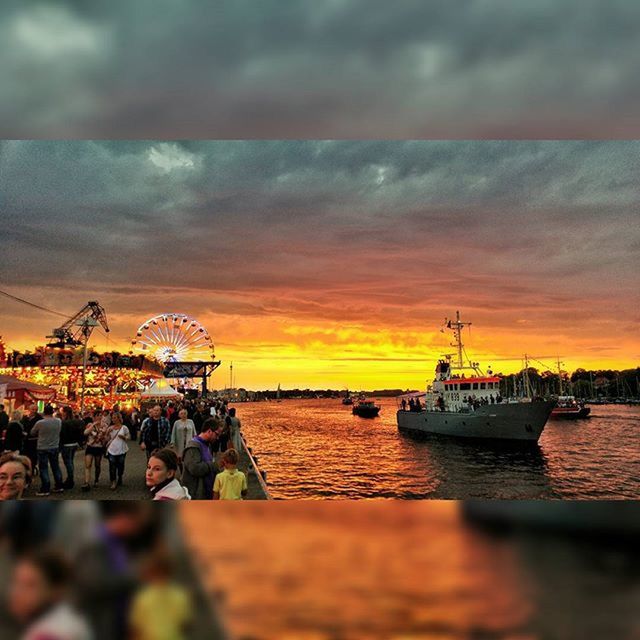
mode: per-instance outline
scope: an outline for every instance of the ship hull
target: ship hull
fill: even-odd
[[[553,402],[542,401],[527,403],[504,403],[482,406],[470,413],[460,413],[433,411],[410,412],[401,410],[397,412],[398,427],[400,431],[449,437],[510,442],[537,443],[554,406]]]
[[[362,418],[366,418],[370,419],[378,416],[380,411],[380,407],[367,408],[363,408],[354,406],[352,410],[352,413],[357,416]]]

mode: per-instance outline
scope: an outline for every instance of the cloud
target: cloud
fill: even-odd
[[[145,317],[168,311],[185,312],[211,324],[230,343],[297,344],[296,357],[328,350],[352,351],[362,357],[382,357],[386,347],[402,358],[459,306],[484,330],[473,340],[482,353],[495,353],[496,339],[502,346],[498,354],[509,358],[525,344],[549,354],[610,338],[613,354],[637,352],[635,333],[618,319],[639,320],[637,287],[639,142],[398,141],[394,142],[304,141],[83,141],[6,141],[0,145],[0,215],[4,231],[0,238],[0,282],[16,294],[71,313],[89,299],[100,299],[115,319],[118,335],[127,336]],[[0,310],[0,327],[4,334],[16,333],[15,310]]]
[[[473,0],[458,3],[416,0],[346,0],[320,3],[313,0],[203,3],[193,0],[50,2],[29,3],[7,0],[0,10],[5,26],[0,44],[3,63],[0,132],[4,137],[205,138],[637,138],[640,94],[635,79],[640,56],[637,34],[640,6],[625,0],[603,3],[598,0],[533,1]],[[65,54],[65,65],[56,64],[57,55]],[[45,50],[56,54],[42,61]]]
[[[159,143],[158,145],[151,147],[148,157],[151,162],[165,173],[169,173],[174,170],[179,169],[193,169],[195,166],[194,154],[190,153],[177,145],[166,143]]]
[[[31,10],[14,14],[12,21],[8,25],[7,30],[13,37],[10,41],[11,45],[18,48],[24,54],[31,55],[40,62],[49,61],[53,58],[59,63],[65,64],[65,59],[80,56],[90,56],[99,51],[101,37],[99,29],[88,22],[84,21],[64,7],[56,7],[52,5],[38,5]]]

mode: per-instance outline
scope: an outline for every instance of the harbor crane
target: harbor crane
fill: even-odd
[[[53,329],[52,335],[46,337],[52,341],[46,346],[64,348],[69,346],[74,347],[86,345],[93,330],[99,323],[105,332],[109,332],[105,309],[97,301],[90,301],[79,311],[75,315],[71,317],[60,327]]]
[[[74,347],[83,346],[83,354],[82,379],[80,410],[84,412],[85,397],[88,342],[94,328],[100,324],[105,332],[109,332],[105,310],[97,301],[89,301],[80,311],[70,318],[60,327],[53,330],[53,335],[47,337],[55,341],[47,345],[53,348],[57,347],[64,348],[69,346]]]

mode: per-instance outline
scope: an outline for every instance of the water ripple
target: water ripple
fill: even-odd
[[[640,407],[598,406],[590,419],[573,422],[549,421],[536,449],[515,450],[450,440],[417,440],[398,432],[395,420],[395,400],[383,399],[380,419],[364,420],[356,417],[337,400],[293,400],[280,403],[249,403],[238,406],[244,432],[266,471],[272,493],[276,498],[432,498],[455,499],[471,498],[530,499],[542,498],[585,499],[619,499],[640,498]]]

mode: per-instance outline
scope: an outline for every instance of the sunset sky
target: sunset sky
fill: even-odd
[[[458,308],[475,325],[465,334],[469,355],[503,373],[518,369],[524,352],[551,364],[557,354],[568,366],[628,368],[640,364],[638,285],[640,142],[413,141],[409,142],[290,141],[136,142],[6,142],[0,144],[0,289],[70,315],[91,299],[105,305],[111,327],[111,343],[96,332],[91,342],[98,348],[126,348],[139,323],[161,312],[182,312],[196,317],[209,329],[224,367],[214,376],[214,387],[228,383],[228,364],[233,361],[238,385],[253,388],[293,387],[420,388],[431,377],[437,355],[451,350],[440,327]],[[61,320],[0,297],[0,333],[11,348],[34,348]]]

